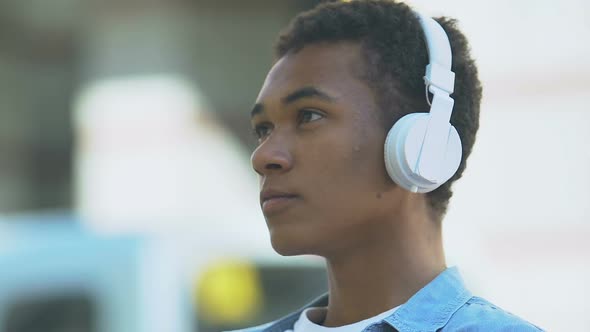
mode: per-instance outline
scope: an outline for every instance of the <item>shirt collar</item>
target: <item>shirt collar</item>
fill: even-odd
[[[453,267],[445,270],[408,300],[405,304],[391,316],[385,319],[388,324],[400,331],[435,331],[445,326],[452,315],[472,297],[471,293],[467,290],[457,268]]]
[[[413,296],[397,310],[394,314],[384,319],[384,322],[401,332],[408,331],[435,331],[443,327],[457,310],[462,306],[472,297],[471,293],[467,290],[458,270],[455,266],[445,270]],[[288,329],[292,329],[295,322],[299,317],[302,311],[311,307],[320,307],[328,305],[328,294],[324,294],[300,310],[285,317],[277,321],[265,329],[264,332],[282,332]]]
[[[310,303],[305,306],[301,309],[277,321],[263,330],[263,332],[283,332],[288,330],[292,330],[295,323],[299,318],[301,314],[305,309],[313,307],[325,307],[328,305],[329,297],[327,293],[317,298]]]

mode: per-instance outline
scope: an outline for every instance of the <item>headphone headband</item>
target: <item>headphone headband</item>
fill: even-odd
[[[443,28],[432,18],[418,13],[416,13],[424,33],[428,51],[429,63],[426,68],[426,72],[424,78],[426,86],[433,94],[439,92],[432,88],[433,86],[450,94],[454,91],[454,82],[455,74],[451,71],[452,59],[452,55],[449,40]]]

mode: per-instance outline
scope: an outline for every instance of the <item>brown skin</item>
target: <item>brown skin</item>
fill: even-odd
[[[330,300],[324,326],[342,326],[368,318],[402,304],[445,269],[440,224],[430,219],[424,194],[413,194],[395,185],[387,175],[383,158],[383,145],[386,137],[373,92],[360,76],[364,66],[358,43],[349,42],[312,44],[295,53],[288,53],[272,67],[259,94],[252,118],[252,125],[260,136],[259,145],[252,155],[252,165],[260,177],[261,191],[274,190],[294,195],[273,209],[263,209],[274,250],[283,255],[313,254],[325,257],[328,271]],[[310,93],[312,87],[323,94]],[[292,96],[303,88],[307,92]]]

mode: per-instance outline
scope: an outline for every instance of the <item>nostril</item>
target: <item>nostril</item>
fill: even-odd
[[[275,170],[280,169],[283,167],[279,164],[275,163],[271,163],[266,165],[266,169],[271,170]]]

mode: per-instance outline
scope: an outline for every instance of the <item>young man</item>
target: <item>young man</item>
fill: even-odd
[[[446,266],[441,237],[441,225],[451,194],[451,185],[463,172],[477,132],[481,89],[476,67],[470,56],[467,42],[452,20],[441,18],[439,27],[433,20],[419,17],[407,5],[388,0],[328,2],[298,16],[280,37],[276,46],[276,62],[268,74],[252,111],[252,126],[260,142],[252,157],[253,168],[260,176],[262,209],[270,232],[273,248],[282,255],[318,254],[326,259],[330,292],[297,312],[276,321],[247,331],[539,331],[536,327],[471,294],[465,287],[457,270]],[[445,68],[434,63],[444,52],[445,37],[452,50],[452,68]],[[422,111],[421,120],[397,121],[408,114]],[[428,26],[444,35],[425,38]],[[403,171],[404,160],[419,168]],[[458,134],[447,123],[452,108],[451,122]],[[397,133],[387,134],[395,123]],[[454,83],[449,69],[455,73]]]

